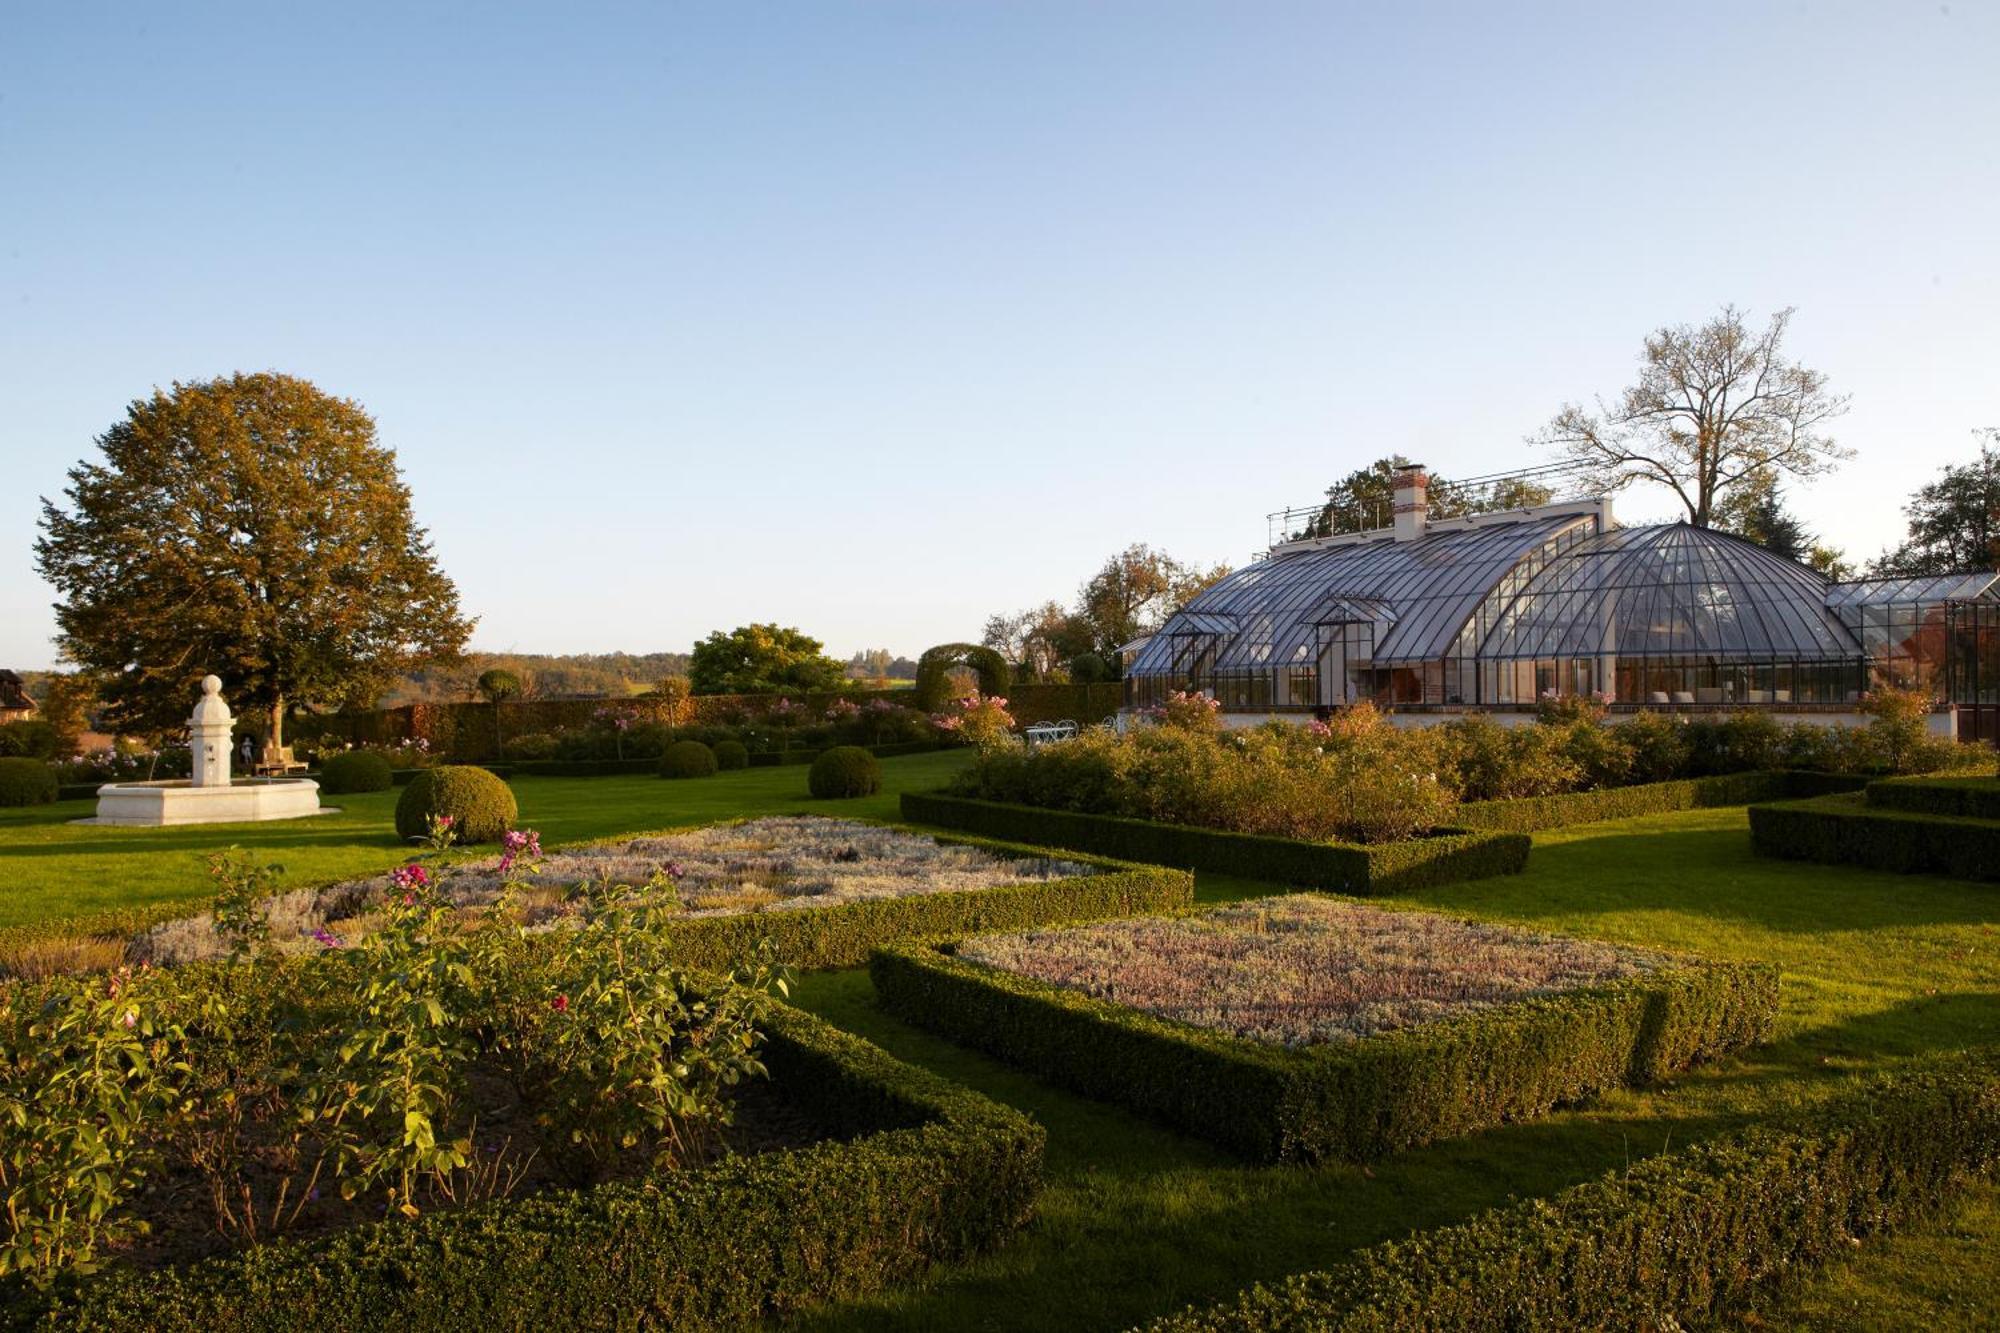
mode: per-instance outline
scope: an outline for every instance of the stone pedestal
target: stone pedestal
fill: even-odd
[[[201,681],[202,696],[189,719],[190,742],[193,758],[191,787],[230,787],[231,736],[234,716],[219,693],[221,685],[220,677],[210,674]]]

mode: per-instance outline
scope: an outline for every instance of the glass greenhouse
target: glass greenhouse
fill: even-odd
[[[1210,691],[1231,712],[1311,711],[1363,700],[1392,705],[1524,706],[1548,694],[1604,692],[1622,706],[1850,705],[1875,681],[1936,685],[1942,693],[1983,660],[1989,615],[2000,617],[1994,574],[1832,584],[1812,570],[1737,537],[1681,523],[1620,528],[1601,499],[1427,522],[1421,472],[1399,485],[1395,528],[1289,541],[1201,593],[1150,637],[1128,647],[1128,703],[1145,707],[1174,690]],[[2000,671],[1982,677],[2000,688]]]

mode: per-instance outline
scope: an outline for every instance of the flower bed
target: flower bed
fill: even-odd
[[[1776,1015],[1777,977],[1771,967],[1660,958],[1414,914],[1375,914],[1364,906],[1291,904],[1278,899],[1196,914],[1183,924],[1117,923],[1043,939],[884,949],[871,960],[871,975],[885,1007],[910,1022],[1013,1062],[1062,1086],[1121,1104],[1260,1160],[1365,1159],[1518,1119],[1628,1083],[1642,1085],[1766,1036]],[[975,957],[1026,958],[1067,985],[976,962]],[[1423,955],[1428,948],[1458,948],[1488,964],[1475,973]],[[1316,967],[1346,967],[1378,975],[1314,978]],[[1259,939],[1260,933],[1321,933],[1319,940]],[[1093,984],[1116,998],[1084,993]]]
[[[1027,1117],[894,1058],[803,1013],[780,1006],[765,1021],[764,1063],[833,1137],[810,1147],[727,1158],[701,1169],[377,1222],[306,1241],[281,1241],[204,1262],[147,1272],[115,1270],[43,1291],[16,1286],[6,1316],[9,1325],[225,1333],[275,1327],[300,1329],[631,1326],[646,1322],[678,1329],[724,1328],[856,1297],[998,1244],[1027,1220],[1039,1189],[1043,1131]]]
[[[1250,1288],[1232,1302],[1162,1318],[1147,1325],[1148,1333],[1294,1333],[1400,1329],[1463,1330],[1705,1327],[1725,1319],[1756,1292],[1791,1280],[1875,1236],[1921,1220],[1979,1176],[2000,1168],[2000,1066],[1987,1051],[1935,1059],[1898,1072],[1781,1127],[1756,1129],[1655,1158],[1542,1199],[1496,1209],[1467,1222],[1364,1249],[1336,1267]]]
[[[1589,941],[1422,913],[1398,912],[1312,894],[1241,902],[1195,914],[979,937],[960,944],[957,957],[1193,1025],[1283,1047],[1348,1042],[1522,999],[1635,977],[1663,966],[1665,958]]]
[[[905,821],[1022,843],[1053,847],[1156,865],[1180,867],[1360,895],[1406,893],[1442,884],[1521,872],[1532,844],[1524,833],[1449,828],[1406,841],[1361,845],[1265,836],[965,798],[939,793],[906,793],[899,799]]]
[[[488,910],[510,886],[531,928],[558,929],[573,923],[583,901],[574,890],[579,883],[645,884],[663,877],[673,883],[672,910],[661,917],[677,958],[696,966],[728,969],[753,956],[761,940],[772,940],[778,960],[796,968],[859,966],[875,946],[897,940],[951,938],[978,931],[1102,918],[1186,906],[1192,899],[1192,880],[1186,873],[1089,859],[1058,859],[1020,847],[937,838],[876,825],[818,817],[774,817],[564,849],[517,865],[515,855],[455,865],[446,899],[462,911]],[[316,930],[350,942],[368,930],[371,904],[389,880],[384,877],[277,895],[268,903],[272,937],[290,950],[313,950]],[[209,958],[227,950],[211,913],[154,926],[134,942],[139,957],[165,964]]]

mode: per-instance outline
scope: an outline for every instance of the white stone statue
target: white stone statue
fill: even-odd
[[[231,784],[230,764],[233,715],[220,694],[221,680],[211,673],[201,681],[202,696],[189,719],[190,741],[193,759],[192,786],[229,788]]]

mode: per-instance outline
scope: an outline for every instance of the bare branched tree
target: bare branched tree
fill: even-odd
[[[1732,488],[1761,478],[1806,477],[1825,473],[1852,454],[1825,433],[1824,426],[1847,410],[1848,398],[1828,392],[1826,376],[1784,358],[1782,344],[1794,311],[1778,311],[1761,334],[1747,327],[1743,313],[1731,305],[1704,326],[1663,327],[1646,338],[1639,379],[1610,404],[1598,399],[1596,412],[1568,403],[1533,441],[1560,449],[1567,459],[1582,465],[1584,480],[1607,494],[1644,480],[1673,490],[1694,526],[1710,527]]]

